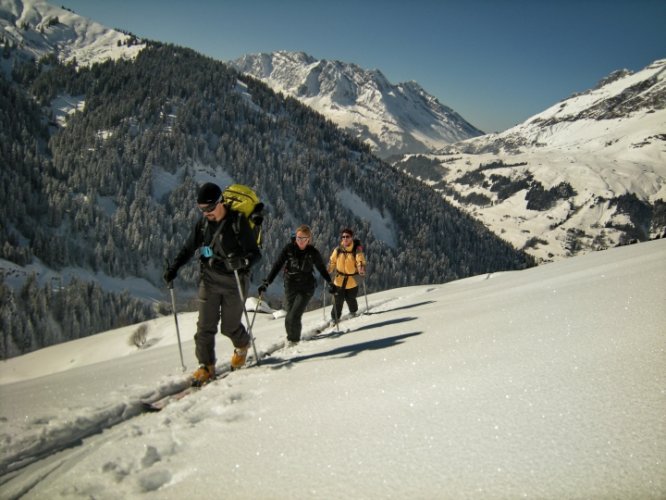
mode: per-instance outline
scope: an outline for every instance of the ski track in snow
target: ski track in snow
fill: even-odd
[[[28,426],[34,428],[34,432],[28,433],[28,438],[18,443],[12,443],[9,452],[6,447],[0,460],[0,476],[13,472],[47,456],[81,444],[82,440],[99,433],[107,433],[112,427],[146,413],[146,402],[158,400],[166,396],[180,391],[189,386],[189,379],[185,379],[158,386],[152,394],[132,394],[127,396],[126,400],[114,404],[98,407],[93,410],[85,409],[81,415],[71,415],[70,420],[57,423],[51,427],[49,420],[42,417],[36,420],[26,422]],[[267,349],[259,352],[261,363],[258,367],[250,350],[246,366],[237,373],[244,373],[250,369],[258,368],[272,362],[287,362],[284,357],[279,356],[282,352],[288,356],[298,352],[297,348],[290,347],[284,342],[275,343]],[[333,337],[342,333],[334,331],[334,327],[328,327],[328,319],[302,333],[302,341],[307,341]],[[367,312],[377,314],[387,310],[386,306],[400,301],[403,297],[373,302]],[[347,329],[345,333],[354,330],[369,315],[361,315],[352,319],[348,314],[342,317],[341,321]],[[218,376],[229,374],[230,368],[228,362],[218,366]],[[196,395],[189,395],[188,399],[196,399]],[[276,360],[266,359],[277,355]],[[359,310],[364,312],[364,308],[359,304]]]
[[[151,321],[149,334],[162,336],[145,351],[127,352],[126,342],[131,328],[93,336],[108,357],[60,371],[86,343],[74,340],[67,349],[46,348],[42,354],[5,362],[0,373],[0,396],[3,402],[0,436],[3,470],[0,477],[2,498],[49,499],[185,498],[232,491],[236,498],[485,498],[663,498],[666,493],[663,459],[666,443],[663,431],[664,396],[665,240],[595,253],[521,271],[490,273],[440,285],[424,285],[380,292],[369,296],[370,313],[342,322],[349,335],[324,326],[321,309],[305,313],[304,342],[285,348],[283,323],[270,314],[257,315],[255,334],[260,352],[269,354],[260,365],[232,373],[157,413],[131,414],[140,402],[183,384],[171,317]],[[197,313],[185,313],[181,325],[191,334]],[[43,375],[43,360],[55,374],[31,379],[31,367]],[[220,359],[228,359],[231,347],[223,340],[217,348]],[[193,363],[192,342],[187,342],[185,363]]]

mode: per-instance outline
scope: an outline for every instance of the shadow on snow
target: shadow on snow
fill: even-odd
[[[288,359],[272,358],[267,358],[261,361],[263,366],[269,366],[273,369],[286,367],[290,365],[315,359],[338,359],[351,358],[365,351],[374,351],[388,348],[396,346],[402,343],[409,338],[424,333],[421,331],[417,331],[368,341],[345,346],[338,347],[327,351],[317,353],[302,355],[297,355]],[[327,335],[327,337],[338,336],[343,335],[339,332],[335,332],[331,335]],[[399,321],[391,321],[384,324],[396,323]],[[370,326],[363,328],[367,330]],[[406,321],[407,319],[400,321]]]
[[[421,306],[435,303],[437,301],[431,300],[425,301],[413,304],[397,307],[389,309],[374,311],[369,311],[363,314],[370,315],[383,314],[383,313],[396,311],[400,310],[409,309]]]

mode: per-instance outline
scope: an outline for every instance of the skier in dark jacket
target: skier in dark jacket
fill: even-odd
[[[329,292],[335,293],[335,289],[320,252],[310,244],[312,233],[310,227],[306,225],[302,225],[297,228],[295,237],[284,247],[266,279],[258,289],[259,294],[262,295],[284,267],[285,307],[287,313],[285,320],[285,326],[288,342],[295,343],[300,342],[302,326],[302,316],[315,291],[316,285],[314,271],[315,267],[328,284]]]
[[[251,338],[241,320],[245,305],[241,299],[234,271],[237,271],[241,287],[246,297],[249,284],[249,271],[251,266],[261,259],[261,254],[248,222],[244,216],[225,205],[220,187],[212,183],[206,183],[199,189],[197,203],[203,215],[197,222],[188,239],[172,263],[164,272],[164,281],[170,283],[177,275],[178,269],[187,263],[199,249],[200,269],[198,319],[195,337],[195,354],[201,366],[193,373],[193,385],[202,385],[215,377],[215,337],[219,321],[222,334],[230,339],[235,349],[231,359],[231,366],[234,370],[244,365]]]

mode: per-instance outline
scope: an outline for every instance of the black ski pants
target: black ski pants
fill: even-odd
[[[250,336],[241,321],[244,309],[244,304],[239,295],[238,286],[234,274],[221,273],[209,268],[204,268],[198,290],[198,314],[197,331],[194,337],[196,357],[200,364],[210,365],[216,363],[215,346],[215,336],[217,332],[217,326],[219,321],[222,334],[229,338],[234,346],[240,348],[247,347],[251,342]],[[245,297],[247,293],[249,281],[246,274],[238,274]]]
[[[309,302],[314,294],[314,288],[310,289],[300,289],[297,287],[291,287],[287,284],[285,287],[285,309],[287,312],[285,319],[285,327],[288,340],[294,342],[300,341],[302,328],[302,316]]]
[[[346,302],[351,314],[355,314],[358,310],[358,304],[357,300],[358,292],[358,285],[357,287],[346,289],[339,288],[334,296],[334,307],[332,308],[331,317],[334,321],[340,319],[344,303]]]

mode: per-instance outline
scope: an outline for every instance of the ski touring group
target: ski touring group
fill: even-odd
[[[227,187],[224,191],[216,184],[207,182],[198,189],[197,205],[202,214],[175,259],[167,263],[163,278],[171,290],[173,303],[173,282],[178,272],[198,251],[200,268],[198,292],[198,318],[195,339],[195,355],[200,367],[191,375],[191,385],[199,388],[216,378],[215,340],[219,323],[221,333],[230,340],[234,348],[230,363],[231,369],[236,370],[244,366],[249,348],[254,346],[252,327],[245,306],[250,284],[250,270],[261,258],[261,228],[263,205],[252,189],[238,184]],[[308,225],[302,223],[282,249],[266,277],[258,288],[259,302],[272,282],[282,273],[284,285],[285,330],[288,344],[293,345],[301,341],[302,317],[316,289],[315,269],[327,284],[326,289],[333,297],[330,325],[338,325],[345,302],[352,316],[358,314],[357,298],[361,281],[365,277],[366,261],[362,246],[351,228],[342,229],[339,244],[332,250],[327,265],[319,251],[312,244],[313,233]],[[241,322],[244,314],[247,327]],[[259,362],[255,348],[255,358]]]

